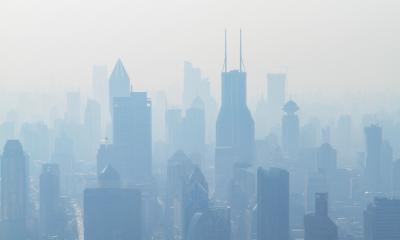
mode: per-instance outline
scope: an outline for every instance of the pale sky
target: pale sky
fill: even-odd
[[[238,44],[239,28],[243,29],[244,60],[248,75],[249,95],[258,97],[264,93],[266,72],[288,67],[289,81],[289,93],[307,89],[332,89],[346,91],[350,89],[397,89],[400,85],[400,0],[250,0],[246,1],[230,0],[23,0],[0,0],[0,89],[21,87],[28,90],[34,86],[45,89],[65,87],[87,88],[91,82],[91,69],[94,64],[106,64],[111,69],[118,57],[122,59],[136,89],[153,91],[164,89],[182,80],[183,60],[189,60],[209,77],[213,85],[213,91],[219,92],[220,73],[223,61],[223,41],[224,29],[228,28],[229,68],[238,68]]]

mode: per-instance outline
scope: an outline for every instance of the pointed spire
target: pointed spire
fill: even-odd
[[[225,40],[224,45],[225,49],[224,62],[224,72],[227,72],[227,31],[225,28]]]

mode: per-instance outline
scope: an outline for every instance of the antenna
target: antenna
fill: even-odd
[[[240,64],[239,68],[240,72],[244,71],[244,67],[242,55],[242,31],[240,28]]]
[[[227,72],[227,31],[225,28],[225,40],[224,44],[225,48],[224,65],[224,72]]]

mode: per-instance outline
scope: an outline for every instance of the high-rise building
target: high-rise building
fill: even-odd
[[[152,172],[152,143],[151,120],[151,102],[148,98],[146,92],[132,92],[129,97],[120,97],[114,98],[113,123],[113,159],[112,164],[119,173],[120,173],[122,181],[131,184],[142,183],[150,179]]]
[[[257,175],[257,240],[289,240],[289,173],[285,170],[277,168],[270,168],[268,171],[261,168],[258,168]]]
[[[328,192],[329,190],[328,182],[326,174],[324,171],[318,170],[320,171],[312,172],[308,173],[306,183],[306,199],[305,206],[307,211],[310,212],[312,211],[315,205],[315,195],[318,193],[324,192]]]
[[[57,164],[44,164],[42,167],[42,171],[40,177],[40,234],[42,238],[46,239],[46,237],[55,236],[59,236],[62,225],[62,223],[60,220],[60,211],[61,207],[60,202],[60,172],[59,168]]]
[[[282,118],[282,147],[286,155],[291,158],[296,158],[298,153],[299,147],[299,121],[298,117],[296,113],[299,109],[298,105],[294,101],[290,100],[285,104],[283,108],[284,114]]]
[[[231,240],[230,213],[230,209],[226,207],[213,207],[203,212],[195,213],[190,222],[187,236],[186,240],[205,240],[203,239],[212,240]]]
[[[209,206],[208,189],[208,185],[204,176],[199,168],[195,167],[187,182],[183,188],[182,205],[182,233],[183,239],[187,240],[187,235],[189,226],[192,219],[196,212],[203,212],[207,210]]]
[[[328,215],[328,193],[315,193],[315,213],[307,214],[304,218],[304,222],[305,240],[338,240],[338,229],[336,225],[330,218]]]
[[[111,74],[109,78],[109,101],[111,113],[112,113],[114,106],[114,99],[118,97],[128,97],[130,96],[130,92],[131,84],[129,77],[125,69],[121,60],[122,59],[118,59]]]
[[[396,199],[379,198],[375,198],[373,203],[370,204],[364,212],[364,240],[400,240],[400,200]]]
[[[100,175],[101,173],[106,167],[109,164],[113,161],[113,146],[112,144],[104,143],[100,145],[100,146],[97,153],[97,175]]]
[[[317,150],[317,156],[316,154],[317,160],[317,168],[322,171],[329,175],[334,174],[337,168],[337,154],[336,150],[332,148],[330,144],[326,143],[323,143]]]
[[[210,143],[215,140],[215,123],[217,112],[217,105],[215,99],[211,95],[210,87],[210,83],[208,79],[203,77],[200,69],[193,67],[192,63],[185,61],[184,64],[184,73],[183,100],[183,108],[187,109],[191,107],[196,98],[200,98],[204,102],[205,120],[206,129],[205,136],[206,142]]]
[[[108,240],[112,239],[127,240],[143,240],[143,223],[141,195],[139,190],[127,188],[94,188],[90,189],[86,189],[84,193],[84,240]]]
[[[364,129],[366,142],[366,150],[367,154],[366,165],[366,175],[367,189],[368,191],[376,193],[381,191],[381,159],[382,137],[382,128],[376,125],[372,125]]]
[[[26,231],[27,211],[28,195],[28,181],[29,177],[28,172],[28,163],[21,144],[18,140],[8,140],[5,145],[1,161],[1,215],[2,233],[1,239],[25,240]]]
[[[254,122],[250,112],[247,106],[247,88],[246,90],[247,73],[245,72],[242,60],[241,45],[240,43],[240,61],[239,70],[233,70],[228,72],[226,54],[225,57],[224,69],[221,75],[221,105],[216,124],[216,147],[218,148],[222,147],[225,148],[230,147],[238,162],[252,164],[254,160],[255,150]]]
[[[205,147],[205,134],[206,130],[205,121],[205,113],[204,104],[201,98],[197,96],[194,100],[191,106],[186,111],[185,116],[182,121],[182,148],[187,154],[191,155],[195,154],[204,155]]]
[[[81,100],[80,93],[78,92],[68,92],[66,98],[67,96],[67,109],[65,115],[65,119],[69,122],[75,124],[80,124],[81,118]]]

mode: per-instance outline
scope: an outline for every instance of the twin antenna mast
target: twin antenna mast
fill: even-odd
[[[245,70],[245,69],[242,56],[242,31],[240,28],[240,36],[239,41],[240,47],[239,52],[240,50],[239,63],[239,72],[244,72]],[[227,62],[227,31],[225,28],[225,40],[224,44],[225,48],[224,60],[224,64],[223,71],[226,72],[228,71]]]

